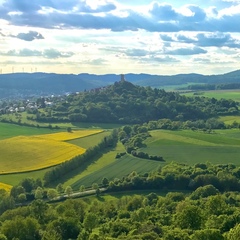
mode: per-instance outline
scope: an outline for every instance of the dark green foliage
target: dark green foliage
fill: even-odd
[[[116,82],[112,85],[95,91],[87,91],[70,95],[63,100],[59,100],[52,108],[51,114],[46,110],[43,114],[36,113],[36,120],[47,122],[62,121],[83,122],[94,122],[135,124],[166,118],[173,120],[191,120],[206,119],[211,117],[215,117],[219,115],[229,114],[229,111],[236,114],[238,111],[237,103],[231,100],[219,100],[201,97],[190,97],[182,96],[176,92],[169,92],[159,89],[153,89],[149,87],[140,87],[126,81]],[[139,133],[145,131],[145,127],[140,127]],[[125,131],[128,136],[130,128]],[[178,126],[172,126],[173,129]]]

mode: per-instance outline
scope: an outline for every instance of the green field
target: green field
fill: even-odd
[[[103,138],[110,135],[110,131],[103,131],[103,132],[93,135],[84,137],[82,138],[75,139],[67,141],[67,142],[78,146],[83,148],[87,149],[98,144]]]
[[[147,148],[143,148],[142,151],[146,152],[152,155],[159,155],[163,157],[167,163],[173,161],[192,165],[201,162],[210,162],[216,164],[232,163],[239,166],[240,164],[239,158],[240,154],[240,130],[218,130],[213,133],[209,134],[189,130],[175,131],[159,130],[151,131],[152,137],[146,140]]]
[[[155,161],[136,158],[129,155],[126,155],[119,159],[115,159],[114,162],[84,177],[79,179],[79,180],[72,184],[73,189],[78,190],[81,185],[88,186],[86,187],[90,186],[94,183],[96,183],[100,184],[103,178],[105,177],[109,179],[110,180],[112,180],[116,178],[121,178],[128,175],[129,174],[134,171],[135,171],[140,174],[141,174],[155,170],[160,166],[164,165],[163,164],[162,162]]]
[[[228,99],[232,99],[232,100],[240,102],[240,90],[220,90],[206,91],[202,90],[204,91],[198,91],[202,93],[199,95],[194,95],[195,92],[183,93],[182,94],[182,95],[191,96],[202,96],[211,98],[222,99],[220,98]]]
[[[36,128],[32,127],[20,126],[14,124],[2,123],[0,121],[0,140],[22,135],[25,136],[37,135],[44,134],[53,133],[58,131],[55,130],[51,130],[47,128]]]
[[[31,124],[37,126],[35,125],[39,125],[41,127],[48,127],[50,123],[54,129],[55,126],[57,126],[62,129],[66,129],[66,128],[70,127],[73,129],[80,129],[82,128],[87,129],[91,128],[92,129],[109,129],[118,128],[124,125],[120,124],[102,123],[93,123],[83,122],[79,123],[63,122],[65,123],[58,122],[46,123],[42,122],[38,122],[31,120],[27,119],[28,116],[30,116],[32,115],[25,112],[22,113],[20,113],[21,117],[20,116],[21,122],[22,123]],[[17,122],[19,121],[19,117],[18,117],[14,114],[3,114],[5,115],[0,115],[0,121],[1,119],[9,121]],[[14,124],[9,124],[12,125]],[[1,126],[0,128],[1,130]]]
[[[232,124],[234,122],[240,123],[240,116],[220,116],[222,117],[218,118],[226,124]]]

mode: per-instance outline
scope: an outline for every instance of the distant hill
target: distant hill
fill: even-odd
[[[120,80],[120,75],[112,74],[99,75],[83,73],[77,75],[71,74],[38,73],[15,73],[11,74],[0,74],[0,99],[7,98],[20,98],[32,96],[44,96],[53,94],[56,95],[65,94],[71,92],[78,92],[101,87],[109,85]],[[169,76],[145,74],[126,74],[125,76],[126,80],[140,86],[149,86],[159,88],[163,88],[164,86],[175,85],[179,85],[187,83],[240,83],[240,70],[220,75],[215,75],[185,74],[181,74]]]

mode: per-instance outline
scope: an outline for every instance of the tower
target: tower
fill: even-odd
[[[121,74],[121,81],[125,81],[125,79],[124,74]]]

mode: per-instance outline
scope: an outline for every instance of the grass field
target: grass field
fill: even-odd
[[[77,181],[72,184],[71,186],[72,186],[74,190],[78,190],[81,185],[83,185],[87,187],[93,185],[91,184],[96,183],[100,184],[103,178],[105,177],[109,179],[110,180],[112,180],[116,178],[121,178],[128,175],[129,174],[134,171],[141,174],[152,171],[157,169],[158,167],[163,165],[163,163],[155,161],[148,160],[136,158],[129,155],[126,155],[119,159],[116,159],[110,164],[97,170],[96,171],[85,176],[81,178]]]
[[[83,138],[79,138],[67,141],[67,142],[84,148],[87,149],[98,144],[104,137],[109,136],[111,132],[109,131],[102,131],[97,134],[89,135],[91,136],[86,136]]]
[[[14,124],[2,123],[0,121],[0,140],[1,140],[17,136],[22,135],[26,136],[37,135],[52,133],[55,133],[59,131],[58,129],[58,131],[45,128],[37,128],[33,127],[19,126]]]
[[[200,95],[195,95],[198,96],[202,96],[211,98],[222,99],[220,98],[228,99],[232,99],[232,100],[240,102],[240,90],[236,89],[237,90],[222,90],[204,91],[200,91],[203,93]],[[183,93],[183,95],[190,96],[194,96],[194,92],[191,92],[187,93]]]
[[[236,122],[240,123],[240,116],[220,116],[222,117],[218,118],[226,124],[231,124],[236,121]]]
[[[148,153],[152,155],[159,155],[163,157],[167,163],[173,161],[192,165],[201,162],[205,163],[206,161],[216,164],[232,163],[239,166],[240,164],[239,160],[240,152],[240,130],[219,130],[214,133],[210,134],[188,130],[178,131],[156,130],[151,132],[152,137],[146,140],[147,148],[142,149],[143,151]]]
[[[50,166],[50,168],[34,171],[29,172],[17,173],[1,175],[0,173],[0,182],[2,182],[8,184],[12,186],[16,186],[22,179],[29,178],[39,179],[43,179],[44,174],[52,168]]]
[[[51,124],[53,128],[56,126],[58,126],[58,128],[65,129],[69,127],[70,127],[73,129],[108,129],[119,128],[119,127],[123,126],[123,124],[119,124],[103,123],[93,123],[83,122],[79,123],[69,122],[62,122],[64,123],[58,122],[52,122]],[[28,115],[32,116],[26,112],[22,112],[24,113],[20,113],[21,117],[21,123],[32,124],[36,126],[37,125],[39,125],[41,127],[48,127],[49,125],[49,123],[39,122],[27,119]],[[5,115],[0,115],[0,119],[6,120],[9,121],[18,122],[19,118],[14,114],[3,114]],[[1,125],[0,128],[1,130]]]
[[[123,145],[119,142],[116,147],[116,148],[108,152],[104,153],[103,154],[100,158],[97,159],[82,172],[76,172],[76,174],[67,180],[64,184],[66,186],[71,185],[84,177],[88,175],[92,174],[97,171],[115,162],[115,157],[117,153],[123,152],[125,151]]]

